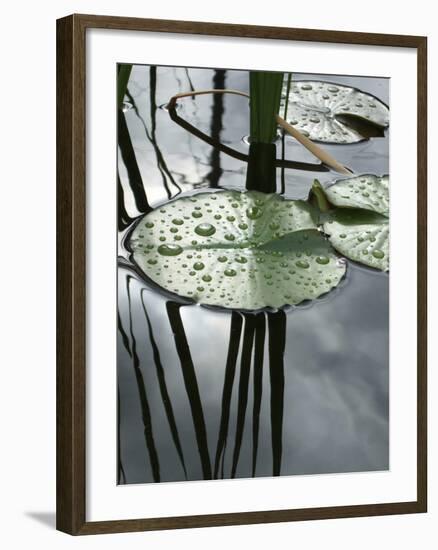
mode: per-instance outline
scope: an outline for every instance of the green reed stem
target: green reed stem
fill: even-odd
[[[260,72],[250,72],[250,138],[251,142],[264,143],[272,143],[275,139],[277,131],[277,124],[276,117],[279,113],[282,87],[283,81],[283,73]]]
[[[283,119],[287,120],[287,115],[289,99],[290,90],[292,75],[292,73],[288,73],[287,81],[286,94],[285,103]]]

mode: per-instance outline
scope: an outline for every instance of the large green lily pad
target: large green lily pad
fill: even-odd
[[[134,261],[147,277],[166,290],[205,305],[251,310],[297,304],[307,299],[314,299],[335,287],[345,274],[345,262],[338,259],[328,241],[317,228],[312,207],[304,201],[287,201],[278,195],[255,192],[220,191],[197,194],[172,201],[144,216],[132,232],[129,243]]]
[[[304,134],[313,140],[329,143],[355,143],[366,139],[367,135],[360,131],[361,126],[373,125],[382,129],[389,126],[389,109],[385,104],[373,96],[351,87],[343,85],[317,81],[298,81],[293,83],[290,90],[287,114],[288,121]],[[283,89],[282,103],[284,108],[286,96],[286,82]]]
[[[364,175],[342,180],[324,190],[328,201],[337,208],[329,214],[327,219],[323,225],[324,231],[328,236],[333,247],[346,257],[371,267],[385,271],[389,270],[389,176]]]

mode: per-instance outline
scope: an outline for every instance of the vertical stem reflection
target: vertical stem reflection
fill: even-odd
[[[170,396],[167,387],[164,368],[163,367],[158,347],[156,343],[150,319],[146,309],[143,296],[145,289],[141,289],[141,302],[148,328],[149,337],[153,353],[154,362],[161,395],[172,437],[176,449],[184,472],[185,477],[187,480],[187,472],[181,444],[179,437],[177,426]]]
[[[125,117],[125,113],[119,109],[118,114],[118,143],[121,155],[128,174],[129,183],[133,193],[136,206],[140,212],[145,213],[150,210],[140,171],[138,165]]]
[[[272,440],[273,476],[279,476],[281,471],[282,447],[282,437],[284,402],[284,356],[286,333],[286,314],[282,311],[268,314],[269,342],[269,352],[271,395],[271,426]]]
[[[192,81],[190,75],[189,70],[188,68],[184,68],[184,69],[188,83],[189,83],[189,88],[191,91],[195,91],[195,88]],[[194,97],[196,96],[192,96],[192,99],[196,98]]]
[[[160,472],[159,461],[154,439],[153,432],[151,415],[143,376],[140,365],[140,361],[138,355],[135,337],[133,332],[132,311],[130,288],[130,281],[134,279],[129,275],[127,278],[127,294],[129,309],[129,328],[132,344],[131,348],[132,352],[132,358],[139,396],[141,406],[145,440],[150,460],[154,482],[160,482]]]
[[[220,141],[221,132],[223,127],[222,122],[224,111],[224,94],[213,94],[213,102],[211,122],[211,137],[218,142]],[[210,162],[211,169],[207,176],[207,179],[211,188],[217,188],[221,176],[223,171],[220,164],[220,150],[214,146],[211,151]],[[214,71],[213,84],[213,89],[225,89],[225,83],[226,71],[217,69]]]
[[[176,182],[168,167],[158,143],[156,135],[156,119],[157,107],[156,98],[157,76],[157,66],[150,66],[150,105],[151,127],[151,132],[150,137],[147,131],[146,125],[140,116],[137,109],[137,114],[142,121],[148,138],[154,149],[155,155],[156,155],[157,167],[161,175],[165,190],[169,199],[173,196],[167,179],[178,189],[177,195],[181,192],[181,187]]]
[[[117,417],[118,421],[117,430],[117,462],[118,466],[117,477],[117,484],[126,484],[126,474],[123,465],[121,455],[121,430],[120,421],[121,417],[120,410],[120,390],[118,385],[117,387]]]
[[[214,479],[218,478],[219,465],[222,457],[222,466],[224,463],[225,453],[229,422],[232,393],[241,336],[243,323],[241,315],[236,312],[232,312],[230,330],[228,351],[225,372],[222,397],[221,416],[218,438],[214,469]]]
[[[132,65],[128,64],[119,64],[117,74],[117,105],[119,109],[122,107],[123,101],[127,88],[132,69]]]
[[[124,192],[121,183],[120,178],[118,173],[117,176],[117,199],[118,221],[118,230],[122,231],[128,227],[133,220],[129,216],[125,207]]]
[[[120,316],[120,312],[118,310],[117,315],[118,319],[118,329],[122,338],[123,343],[126,350],[130,357],[132,358],[132,353],[130,348],[129,341],[128,337],[123,327]]]
[[[117,459],[118,463],[117,484],[126,483],[126,475],[122,464],[121,455],[121,413],[120,409],[121,405],[120,400],[120,391],[118,385],[117,390],[117,416],[118,420],[117,431]],[[124,329],[121,320],[120,313],[118,309],[117,316],[118,330],[122,339],[123,344],[126,351],[132,360],[132,353],[131,351],[128,337]]]
[[[242,348],[239,385],[238,396],[238,405],[236,429],[235,443],[232,466],[231,477],[234,478],[236,473],[242,442],[248,397],[248,391],[251,361],[252,350],[254,338],[255,326],[255,319],[253,314],[244,314],[245,318],[245,324]]]
[[[265,344],[266,322],[264,313],[260,313],[256,317],[255,339],[254,350],[254,358],[253,362],[254,366],[253,375],[254,392],[253,415],[253,445],[252,468],[252,476],[255,477],[257,458],[259,433],[260,413],[262,397],[263,377],[264,349]]]
[[[212,479],[212,474],[208,446],[206,427],[195,369],[193,363],[180,312],[181,304],[168,301],[166,307],[170,325],[174,336],[177,352],[180,360],[184,382],[190,405],[201,463],[204,479]]]

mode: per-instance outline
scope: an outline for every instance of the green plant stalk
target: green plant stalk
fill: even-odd
[[[128,83],[132,69],[132,65],[128,64],[121,64],[118,69],[117,82],[117,107],[120,109],[122,106]]]
[[[287,81],[286,94],[285,103],[283,119],[287,120],[287,115],[289,99],[290,89],[291,83],[292,73],[288,73]]]
[[[291,83],[292,73],[288,73],[287,82],[285,102],[283,117],[287,121],[287,113],[289,100],[289,96]],[[284,194],[285,190],[285,170],[283,166],[281,169],[281,194]],[[283,128],[282,137],[282,160],[285,161],[285,132]]]
[[[250,71],[250,141],[253,143],[271,143],[275,140],[277,131],[277,124],[276,117],[279,113],[284,73],[258,72],[254,72]]]
[[[246,189],[260,191],[266,193],[276,193],[276,147],[274,143],[263,143],[251,142],[249,148],[248,162],[246,180]]]
[[[310,199],[314,198],[316,204],[320,211],[320,212],[325,213],[329,211],[331,207],[328,201],[323,188],[319,181],[320,180],[315,179],[312,186],[310,195]]]

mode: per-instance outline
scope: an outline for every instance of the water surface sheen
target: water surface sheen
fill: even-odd
[[[211,188],[244,190],[247,164],[212,147],[177,124],[163,107],[173,94],[191,89],[230,88],[248,91],[247,72],[163,67],[134,66],[119,123],[119,213],[118,324],[119,484],[222,478],[383,470],[388,469],[388,275],[348,262],[347,275],[338,288],[321,298],[284,311],[241,312],[202,307],[161,291],[138,274],[123,243],[139,216],[176,197]],[[187,97],[176,109],[179,117],[241,154],[247,154],[248,117],[247,100],[237,95]],[[384,137],[345,146],[323,145],[339,160],[358,173],[371,172],[379,174],[388,173],[388,134]],[[324,184],[336,178],[330,171],[277,169],[277,190],[290,199],[306,198],[314,176]],[[317,79],[354,86],[388,103],[388,81],[383,79],[295,74],[294,79]],[[289,137],[277,140],[277,157],[294,161],[317,164],[317,160]]]

